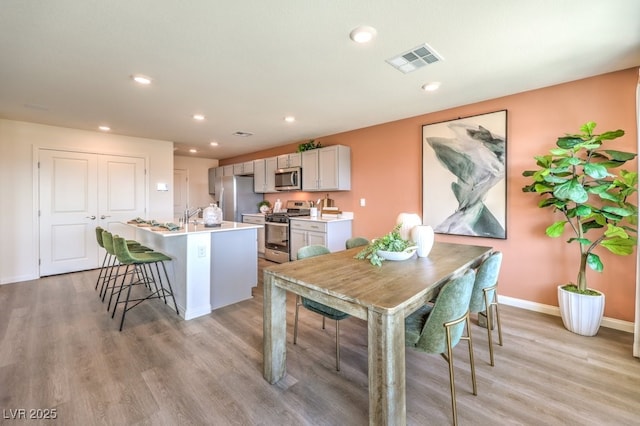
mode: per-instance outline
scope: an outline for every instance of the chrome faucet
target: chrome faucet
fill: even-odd
[[[187,208],[184,213],[184,223],[188,223],[191,218],[201,212],[202,210],[201,208],[197,208],[193,210],[191,210],[188,208]]]

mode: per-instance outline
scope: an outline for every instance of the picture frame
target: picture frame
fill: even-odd
[[[433,226],[434,233],[503,239],[507,238],[506,213],[507,127],[507,109],[425,125],[422,129],[422,168],[423,224]]]

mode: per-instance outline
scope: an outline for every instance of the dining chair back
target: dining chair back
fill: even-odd
[[[457,425],[457,415],[453,360],[453,349],[462,339],[468,342],[470,366],[473,389],[473,394],[477,396],[477,390],[469,316],[469,304],[476,274],[473,269],[469,269],[465,274],[450,281],[442,287],[433,305],[429,304],[423,306],[405,319],[405,345],[426,353],[440,353],[448,363],[449,369],[451,400],[454,424]]]
[[[348,239],[345,243],[346,249],[350,249],[356,247],[369,245],[369,240],[363,237],[353,237]]]
[[[498,280],[503,256],[502,252],[496,251],[483,261],[477,270],[474,287],[471,297],[469,309],[471,313],[477,313],[479,322],[483,312],[486,312],[486,321],[490,358],[490,365],[494,367],[494,353],[492,333],[492,329],[497,323],[498,335],[498,345],[503,345],[497,293]]]
[[[340,372],[340,356],[339,333],[339,321],[350,316],[343,312],[323,304],[298,295],[296,299],[296,305],[294,325],[294,344],[297,344],[299,307],[302,306],[309,310],[322,316],[323,320],[322,328],[325,329],[325,320],[328,318],[336,321],[336,370]],[[309,245],[299,249],[297,253],[297,259],[301,260],[312,257],[330,253],[329,249],[321,245]]]

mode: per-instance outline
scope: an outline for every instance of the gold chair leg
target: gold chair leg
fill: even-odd
[[[502,346],[502,336],[497,295],[497,286],[494,286],[483,289],[487,318],[487,328],[490,358],[490,365],[494,367],[494,352],[492,334],[492,329],[494,322],[494,313],[497,326],[499,339],[499,345]],[[489,292],[493,290],[493,300],[489,302]]]
[[[465,335],[461,336],[461,340],[467,340],[469,347],[469,353],[471,374],[473,391],[473,395],[477,395],[477,386],[474,361],[471,331],[471,327],[469,315],[469,310],[463,317],[444,324],[446,334],[447,350],[447,354],[442,354],[443,358],[448,362],[449,368],[450,384],[451,400],[453,416],[453,424],[457,426],[457,411],[455,391],[454,369],[453,362],[453,350],[451,342],[451,334],[450,327],[451,327],[464,321],[467,332],[466,337]]]
[[[475,364],[473,350],[471,331],[471,325],[469,315],[467,312],[466,320],[467,336],[463,338],[468,341],[470,365],[472,379],[473,395],[477,395],[477,384],[475,370]]]
[[[451,402],[452,409],[453,421],[454,426],[458,425],[457,424],[457,412],[455,392],[454,370],[453,363],[453,358],[451,342],[451,335],[449,327],[445,323],[446,332],[447,350],[447,354],[445,357],[448,363],[449,371],[450,384]]]
[[[494,294],[494,302],[496,318],[498,333],[499,339],[498,344],[503,347],[503,341],[501,328],[501,324],[499,311],[498,296],[496,291]]]

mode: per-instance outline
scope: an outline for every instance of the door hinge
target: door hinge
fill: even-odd
[[[38,259],[38,264],[40,267],[41,263],[41,259]]]
[[[41,210],[38,210],[38,217],[42,216],[41,215]]]
[[[37,168],[40,169],[40,163],[38,160],[37,164]]]

